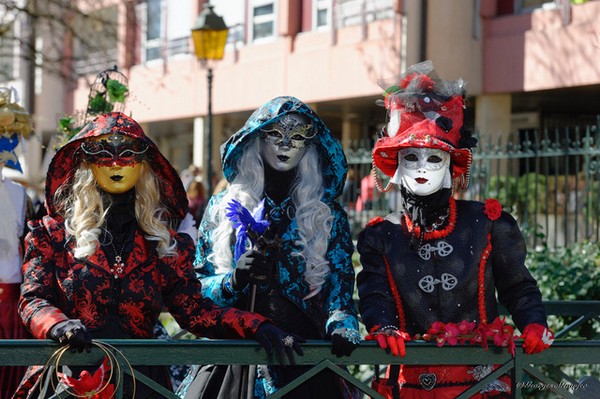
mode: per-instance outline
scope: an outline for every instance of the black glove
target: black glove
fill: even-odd
[[[277,352],[281,366],[285,366],[285,355],[288,358],[290,365],[295,366],[294,351],[300,356],[303,356],[303,352],[300,344],[306,342],[303,338],[285,332],[269,322],[265,322],[260,325],[255,334],[255,338],[264,348],[269,356],[271,356],[274,348]]]
[[[235,268],[232,274],[232,287],[236,290],[241,290],[246,287],[249,283],[258,284],[265,283],[272,273],[274,268],[274,262],[270,260],[263,254],[255,250],[250,249],[241,256],[238,260]]]
[[[339,358],[343,356],[350,356],[353,351],[360,345],[360,336],[357,330],[347,330],[348,332],[341,333],[335,332],[332,335],[332,342],[331,353],[335,355]]]
[[[53,326],[49,332],[48,337],[53,340],[57,341],[62,345],[69,344],[73,351],[77,350],[80,354],[84,350],[89,353],[91,351],[92,339],[92,335],[82,322],[78,319],[72,319],[60,322]]]

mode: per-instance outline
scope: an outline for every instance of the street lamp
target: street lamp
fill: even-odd
[[[228,29],[222,17],[216,14],[213,10],[213,6],[209,3],[205,3],[204,8],[198,16],[195,26],[191,30],[196,55],[203,67],[207,67],[208,97],[208,111],[207,115],[208,123],[208,133],[206,142],[208,150],[206,170],[207,178],[206,190],[209,197],[212,193],[212,138],[213,134],[212,113],[212,79],[213,77],[212,66],[209,61],[214,60],[222,60],[228,34]]]

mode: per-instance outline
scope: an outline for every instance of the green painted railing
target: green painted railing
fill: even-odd
[[[297,364],[316,366],[306,374],[278,392],[272,398],[280,397],[325,368],[329,368],[359,388],[365,394],[380,398],[368,385],[353,376],[337,365],[373,364],[467,364],[498,364],[502,366],[463,394],[458,399],[467,398],[504,373],[511,373],[513,377],[513,389],[518,399],[522,397],[520,386],[526,381],[524,377],[527,373],[534,378],[542,389],[549,389],[564,398],[577,398],[565,388],[565,382],[551,380],[532,365],[600,364],[600,340],[584,341],[559,340],[549,349],[536,355],[524,355],[519,345],[514,358],[504,350],[489,349],[467,346],[446,346],[439,348],[429,343],[419,342],[408,342],[406,357],[400,358],[385,353],[372,342],[364,342],[350,357],[338,358],[330,354],[330,343],[318,341],[309,341],[303,345],[304,356],[297,358]],[[176,341],[156,340],[105,340],[123,353],[132,365],[209,364],[271,364],[275,360],[267,357],[263,349],[253,341],[187,340]],[[0,340],[0,365],[21,365],[44,364],[58,348],[54,342],[42,340]],[[90,354],[66,352],[59,364],[80,365],[97,365],[106,354],[95,347]],[[166,398],[177,398],[174,394],[163,389],[139,373],[134,373],[137,380],[151,386]],[[127,365],[121,364],[122,373],[127,371]]]
[[[513,389],[516,398],[522,398],[527,389],[548,390],[563,398],[577,398],[577,381],[563,375],[561,381],[553,381],[539,366],[585,365],[600,365],[600,339],[597,335],[593,340],[575,339],[558,339],[551,348],[539,354],[529,355],[524,354],[519,342],[514,358],[503,348],[497,348],[490,344],[490,350],[469,346],[446,346],[439,348],[433,344],[420,341],[407,343],[407,355],[401,358],[387,354],[371,342],[364,342],[350,357],[338,358],[330,353],[330,343],[322,341],[309,341],[303,345],[304,356],[296,358],[298,365],[315,366],[305,374],[276,393],[272,398],[278,399],[325,368],[330,369],[360,389],[365,395],[380,398],[370,387],[368,383],[361,381],[339,366],[348,365],[376,365],[399,364],[422,365],[453,365],[494,364],[502,366],[459,396],[459,399],[467,398],[501,375],[507,373],[512,377]],[[102,341],[122,353],[131,365],[136,365],[247,364],[276,364],[276,359],[268,357],[263,349],[255,341],[231,340],[200,340],[110,340]],[[60,347],[55,343],[47,340],[0,340],[0,366],[23,365],[44,365]],[[573,316],[577,319],[568,328],[575,329],[586,320],[600,320],[600,301],[570,302],[553,302],[546,303],[549,314]],[[95,345],[90,353],[72,353],[67,350],[57,363],[75,366],[99,364],[105,353]],[[146,384],[167,398],[177,398],[172,392],[166,390],[139,373],[134,373],[137,381]],[[128,365],[121,363],[121,373],[128,373]],[[116,398],[122,398],[122,392],[117,391]],[[118,356],[119,363],[123,362],[123,358]]]

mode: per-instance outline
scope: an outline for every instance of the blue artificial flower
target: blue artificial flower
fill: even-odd
[[[19,161],[15,151],[19,143],[19,138],[17,132],[9,136],[0,135],[0,162],[4,162],[7,166],[12,168],[22,173],[22,169]]]
[[[226,215],[232,223],[234,228],[237,229],[236,241],[234,249],[234,258],[236,262],[245,251],[246,239],[250,238],[252,245],[256,244],[257,238],[264,233],[269,225],[268,221],[264,219],[264,198],[258,205],[253,214],[250,213],[239,201],[232,199],[227,206],[227,211]]]

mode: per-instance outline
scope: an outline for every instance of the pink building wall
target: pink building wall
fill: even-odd
[[[393,20],[382,20],[367,25],[365,30],[360,26],[353,26],[337,30],[334,35],[331,31],[312,31],[278,37],[271,42],[244,46],[234,51],[227,51],[223,60],[215,64],[213,83],[213,111],[214,115],[249,110],[275,96],[282,95],[294,95],[309,103],[329,100],[380,95],[381,89],[377,84],[377,78],[394,76],[400,73],[399,47],[400,43],[400,23]],[[133,66],[124,72],[128,77],[132,95],[128,101],[128,107],[136,118],[143,122],[188,118],[205,114],[208,100],[206,72],[192,54],[165,61],[159,60]],[[75,108],[85,103],[89,83],[82,80],[75,94]]]
[[[335,29],[311,30],[311,0],[287,0],[278,3],[277,35],[272,40],[229,48],[223,60],[214,66],[212,108],[214,119],[212,159],[214,171],[218,169],[218,145],[241,126],[251,111],[277,95],[293,95],[313,106],[342,141],[368,138],[385,118],[385,111],[374,105],[384,90],[376,82],[396,76],[406,67],[424,59],[432,59],[440,76],[449,79],[465,78],[469,95],[478,109],[474,110],[475,126],[486,131],[507,132],[512,130],[512,112],[545,112],[538,99],[546,96],[535,92],[554,88],[553,98],[562,98],[562,91],[572,87],[587,85],[593,88],[600,84],[600,68],[597,64],[600,38],[596,21],[600,13],[600,0],[591,0],[584,4],[570,6],[572,20],[564,26],[561,10],[540,9],[531,13],[498,15],[498,0],[481,0],[481,8],[473,7],[473,0],[429,0],[425,9],[421,0],[395,1],[391,18]],[[208,105],[206,70],[200,67],[189,42],[190,53],[140,64],[140,27],[125,29],[128,44],[120,49],[120,70],[129,77],[131,96],[128,102],[129,112],[155,136],[161,136],[161,147],[181,168],[190,162],[193,142],[193,161],[202,162]],[[90,83],[82,80],[75,94],[74,107],[80,110],[86,103]],[[189,12],[190,25],[198,14],[198,9]],[[579,99],[581,93],[575,90],[567,94]],[[189,146],[182,150],[180,144]]]
[[[571,22],[563,27],[560,9],[548,11],[538,11],[527,14],[505,16],[484,20],[484,93],[505,93],[541,90],[595,84],[600,81],[600,26],[597,19],[600,14],[600,1],[590,1],[584,4],[571,6]]]

